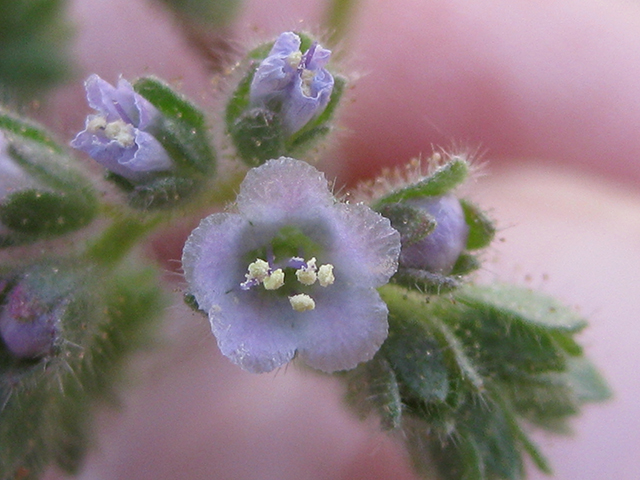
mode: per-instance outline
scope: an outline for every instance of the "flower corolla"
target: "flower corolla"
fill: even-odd
[[[172,161],[154,134],[156,123],[160,117],[158,110],[134,90],[130,83],[121,77],[116,88],[95,74],[86,79],[85,86],[89,105],[99,113],[87,117],[84,130],[79,133],[71,143],[72,147],[84,151],[95,160],[112,172],[134,182],[144,178],[153,172],[164,171],[172,169]]]
[[[334,78],[324,67],[329,60],[331,52],[314,42],[307,51],[302,53],[300,49],[301,43],[300,37],[292,32],[285,32],[278,37],[268,55],[257,68],[250,87],[250,103],[252,107],[261,107],[277,111],[282,117],[282,123],[285,133],[292,134],[299,130],[327,107],[334,85]]]
[[[217,213],[205,218],[192,233],[185,245],[182,262],[186,280],[199,308],[207,313],[222,353],[246,370],[257,373],[270,371],[292,360],[296,354],[309,366],[327,372],[354,368],[358,363],[371,359],[386,338],[388,329],[386,306],[375,289],[385,284],[396,271],[401,239],[387,219],[362,204],[347,204],[336,201],[323,174],[305,162],[283,157],[249,171],[241,186],[237,201],[237,213]]]

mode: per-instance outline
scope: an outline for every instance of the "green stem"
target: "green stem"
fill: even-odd
[[[353,17],[357,0],[329,0],[330,3],[325,15],[324,24],[325,28],[331,33],[327,43],[331,46],[335,46],[339,42],[345,38],[348,32],[348,27]]]
[[[162,215],[155,215],[143,220],[132,216],[121,215],[115,218],[112,223],[100,236],[89,243],[86,254],[90,259],[104,266],[111,266],[122,260],[129,251],[138,243],[141,238],[145,236],[161,223],[162,219]]]

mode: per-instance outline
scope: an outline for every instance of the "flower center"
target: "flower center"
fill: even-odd
[[[300,257],[292,257],[286,264],[285,269],[294,270],[296,280],[290,281],[286,290],[295,292],[318,283],[322,287],[327,287],[335,282],[332,264],[323,264],[319,268],[316,264],[316,257],[306,261]],[[248,290],[261,285],[267,291],[279,290],[285,286],[286,278],[291,278],[291,274],[286,277],[283,268],[275,268],[266,261],[259,258],[249,264],[245,277],[245,281],[240,284],[241,289]],[[296,293],[288,296],[292,309],[300,312],[315,309],[315,301],[308,293]]]
[[[309,69],[309,64],[315,53],[317,47],[317,43],[314,43],[303,55],[301,51],[292,52],[286,59],[291,68],[295,69],[302,80],[301,85],[302,93],[308,97],[313,97],[312,86],[313,80],[316,74],[316,71]]]
[[[135,138],[133,126],[125,122],[121,118],[112,122],[107,122],[105,117],[101,116],[96,116],[89,121],[86,130],[94,134],[103,134],[107,139],[116,141],[121,147],[129,147],[133,146]]]
[[[282,296],[286,295],[293,310],[301,312],[315,309],[316,304],[312,296],[314,288],[320,287],[325,288],[333,284],[335,280],[333,265],[329,263],[318,265],[316,257],[312,257],[307,260],[293,252],[321,252],[322,248],[314,242],[297,227],[283,227],[265,248],[250,252],[250,259],[244,281],[240,285],[241,290],[250,290],[255,288],[276,293]]]

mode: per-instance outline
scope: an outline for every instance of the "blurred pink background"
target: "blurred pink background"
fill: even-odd
[[[558,480],[635,479],[640,475],[640,377],[637,366],[640,360],[639,296],[640,241],[640,3],[629,0],[432,0],[361,0],[351,35],[342,43],[343,71],[357,77],[343,110],[336,142],[322,157],[328,176],[342,183],[377,174],[381,167],[402,163],[437,146],[478,151],[486,167],[467,189],[469,195],[489,209],[501,228],[498,241],[487,251],[482,280],[500,279],[534,287],[578,308],[592,323],[582,337],[587,350],[611,384],[616,398],[604,405],[589,406],[576,422],[573,439],[536,435],[555,468]],[[377,433],[372,422],[361,424],[342,407],[340,386],[332,380],[291,367],[260,376],[245,373],[220,356],[204,319],[177,305],[167,311],[166,346],[136,360],[121,410],[102,411],[96,444],[80,479],[345,479],[413,479],[400,443]],[[82,78],[94,72],[113,82],[120,73],[127,77],[153,73],[180,86],[183,92],[203,105],[213,106],[222,81],[207,72],[204,60],[190,49],[177,24],[157,4],[140,0],[73,0],[70,12],[78,22],[76,49],[80,70],[77,84],[61,90],[41,114],[45,122],[69,140],[81,126],[88,110],[83,97]],[[318,26],[324,2],[252,0],[233,28],[234,46],[252,44],[291,29],[306,29],[322,34]],[[179,250],[160,247],[169,261],[179,258]],[[530,469],[530,479],[548,478]]]

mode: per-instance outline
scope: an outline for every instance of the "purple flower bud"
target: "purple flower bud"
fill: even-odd
[[[353,368],[359,363],[371,359],[387,336],[387,308],[375,289],[385,284],[396,271],[401,239],[388,220],[362,204],[343,204],[334,198],[322,173],[306,163],[283,157],[251,170],[241,185],[237,201],[237,213],[217,213],[205,218],[189,237],[183,252],[183,267],[190,291],[202,311],[207,312],[221,351],[234,362],[250,372],[268,372],[290,361],[297,353],[309,366],[328,372]]]
[[[38,297],[28,287],[18,284],[10,290],[6,297],[5,302],[0,313],[0,335],[7,349],[16,357],[22,359],[37,358],[51,353],[55,343],[57,334],[57,323],[64,308],[63,304],[58,303],[53,306],[44,305]]]
[[[172,161],[160,143],[154,136],[154,127],[161,114],[148,101],[134,91],[130,83],[120,77],[117,88],[93,74],[85,82],[88,104],[99,113],[87,117],[85,129],[77,135],[70,146],[85,152],[110,171],[135,182],[146,177],[150,173],[172,169]]]
[[[445,274],[449,273],[466,246],[469,228],[466,223],[464,213],[458,199],[452,193],[438,197],[428,197],[408,200],[404,203],[410,206],[421,209],[436,219],[437,224],[433,231],[420,240],[409,245],[403,245],[399,261],[401,267],[426,270],[435,273]]]
[[[279,36],[268,55],[257,68],[250,89],[250,106],[271,109],[275,105],[279,107],[285,133],[292,134],[304,127],[308,122],[323,111],[328,104],[334,84],[333,76],[324,68],[332,52],[315,43],[304,53],[300,52],[301,39],[292,32],[285,32]]]

